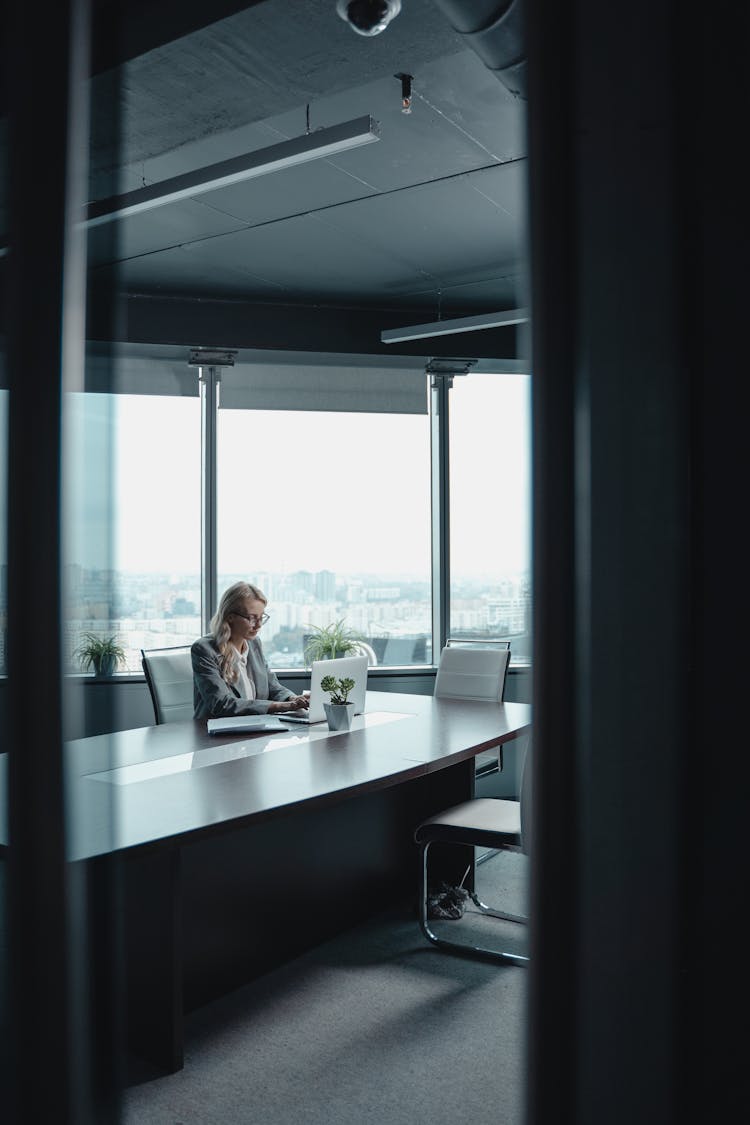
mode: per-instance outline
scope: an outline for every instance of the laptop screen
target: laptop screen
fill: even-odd
[[[349,699],[354,705],[354,714],[362,714],[365,709],[365,701],[367,685],[368,657],[363,655],[312,662],[311,674],[309,714],[311,720],[321,719],[325,717],[323,705],[330,701],[330,695],[323,692],[320,685],[324,676],[332,675],[339,679],[350,677],[356,683],[349,695]]]

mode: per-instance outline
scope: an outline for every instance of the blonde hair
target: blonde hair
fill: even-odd
[[[245,600],[258,600],[267,605],[267,598],[259,588],[252,584],[240,581],[227,588],[222,595],[216,612],[210,622],[210,630],[219,652],[219,670],[222,677],[227,683],[234,683],[238,677],[236,665],[231,652],[229,641],[231,631],[227,618],[238,611]]]

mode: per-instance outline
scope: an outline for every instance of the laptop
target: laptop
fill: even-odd
[[[349,700],[354,704],[354,715],[364,713],[367,682],[368,658],[365,654],[361,656],[345,657],[328,660],[314,661],[312,665],[309,705],[307,709],[290,712],[284,712],[279,715],[284,724],[291,723],[310,725],[326,721],[324,704],[330,701],[330,694],[322,691],[321,682],[325,676],[332,675],[339,679],[348,677],[355,681],[355,685],[349,694]]]

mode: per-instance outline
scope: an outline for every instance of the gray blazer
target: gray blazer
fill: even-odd
[[[194,718],[215,718],[235,715],[267,713],[270,701],[281,701],[293,698],[294,692],[282,686],[266,662],[260,641],[257,637],[248,641],[247,665],[248,675],[254,683],[257,698],[251,701],[240,697],[237,688],[224,680],[219,671],[219,653],[212,636],[206,636],[194,642],[191,648],[194,688]]]

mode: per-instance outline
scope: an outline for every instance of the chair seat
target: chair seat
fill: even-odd
[[[429,893],[430,886],[439,887],[442,894],[446,885],[445,880],[439,884],[440,874],[433,869],[428,873],[428,856],[433,844],[439,844],[438,851],[451,851],[450,845],[466,848],[486,848],[489,852],[498,851],[527,852],[531,822],[531,794],[530,745],[529,740],[522,769],[520,800],[506,800],[498,798],[476,798],[453,806],[425,819],[415,830],[414,837],[420,852],[419,922],[422,933],[432,944],[447,952],[493,960],[505,964],[526,965],[529,961],[529,955],[473,942],[470,936],[456,935],[456,940],[432,928],[430,910],[435,908],[435,896]],[[470,872],[487,857],[478,858],[475,851],[458,887],[449,887],[443,901],[460,889],[467,893],[482,914],[506,921],[524,924],[529,920],[524,916],[488,907],[477,894],[473,877],[464,885]],[[469,861],[465,851],[460,865]],[[445,905],[438,896],[437,906]],[[439,857],[438,870],[443,861]],[[447,917],[443,913],[434,917]],[[455,920],[455,915],[446,915]]]
[[[519,802],[492,798],[476,798],[447,809],[427,819],[417,827],[414,837],[417,843],[452,842],[493,847],[516,845],[521,843],[521,819]]]

